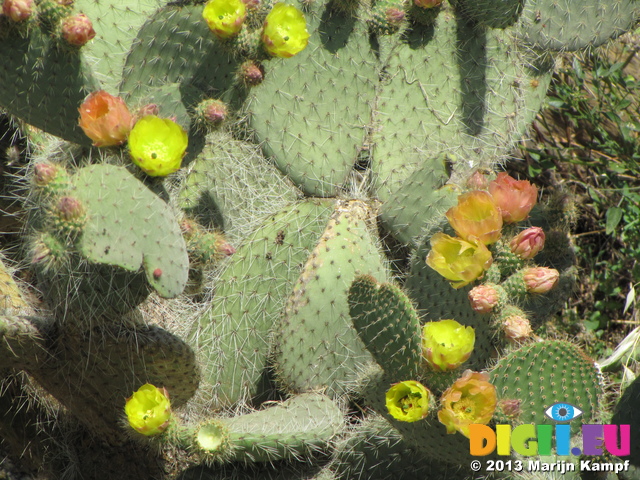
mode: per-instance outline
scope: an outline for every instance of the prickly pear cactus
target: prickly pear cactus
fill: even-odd
[[[554,401],[575,405],[589,422],[600,419],[602,389],[598,370],[576,345],[537,337],[535,331],[569,296],[575,275],[561,202],[535,206],[538,192],[494,172],[542,106],[551,76],[555,51],[595,47],[629,29],[640,15],[640,4],[631,0],[568,2],[545,0],[294,1],[290,6],[269,0],[141,1],[125,5],[115,0],[3,0],[0,18],[0,105],[29,140],[27,167],[3,179],[1,196],[18,213],[19,234],[2,239],[0,284],[0,432],[9,453],[23,456],[25,468],[52,478],[290,478],[326,480],[430,475],[454,480],[468,475],[470,424],[547,422],[544,413]],[[136,128],[153,121],[163,130]],[[469,207],[468,196],[486,199]]]

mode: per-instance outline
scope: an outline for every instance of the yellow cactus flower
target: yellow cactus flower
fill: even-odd
[[[126,400],[125,411],[129,424],[133,429],[142,434],[148,436],[157,435],[165,431],[169,424],[171,413],[170,403],[166,389],[162,388],[158,388],[150,384],[145,384],[138,389],[131,397]]]
[[[428,415],[430,394],[429,390],[417,381],[404,381],[393,385],[386,393],[386,406],[390,415],[397,420],[407,422],[414,422],[424,418]]]
[[[134,126],[130,133],[128,142],[130,155],[134,163],[150,176],[165,176],[179,169],[188,144],[188,135],[178,124],[169,119],[163,119],[153,115],[149,115],[140,119]]]
[[[98,147],[107,146],[113,146],[121,144],[126,140],[133,125],[133,117],[122,98],[113,96],[105,91],[101,90],[92,93],[88,96],[79,108],[80,117],[79,121],[79,125],[87,136],[93,141],[93,145]]]
[[[451,281],[452,286],[457,289],[469,284],[481,276],[492,265],[492,258],[491,253],[484,244],[473,238],[468,241],[452,237],[443,233],[437,233],[430,240],[432,249],[426,259],[426,263],[444,277]]]
[[[465,362],[470,356],[473,350],[475,341],[475,330],[469,326],[464,326],[452,319],[447,319],[434,322],[427,322],[423,328],[422,345],[424,358],[429,366],[436,371],[448,371],[457,368]]]
[[[469,438],[469,424],[488,424],[493,416],[497,403],[497,397],[496,388],[489,381],[489,374],[474,372],[467,370],[451,387],[444,392],[440,400],[442,409],[438,412],[438,420],[447,427],[447,432],[451,434],[457,431]]]
[[[468,241],[470,237],[476,237],[481,242],[486,245],[494,243],[500,238],[503,221],[502,216],[491,195],[485,191],[478,190],[461,195],[458,199],[458,204],[447,211],[446,214],[450,224],[460,237]]]
[[[306,22],[303,14],[296,7],[282,3],[276,3],[271,11],[267,16],[264,23],[262,35],[262,41],[267,52],[274,56],[289,58],[297,54],[307,46],[310,35],[306,28]]]
[[[210,0],[204,8],[202,16],[207,23],[211,31],[219,38],[223,40],[231,38],[239,34],[246,16],[246,4],[240,0]]]

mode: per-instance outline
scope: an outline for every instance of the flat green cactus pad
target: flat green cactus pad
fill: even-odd
[[[422,362],[421,331],[419,318],[408,297],[396,286],[388,283],[380,284],[371,276],[357,276],[349,289],[349,310],[355,328],[366,347],[385,371],[396,374],[398,378],[407,379],[416,378]]]
[[[229,429],[230,442],[233,448],[233,455],[237,460],[260,461],[264,462],[285,459],[300,459],[314,452],[328,449],[329,441],[343,429],[344,419],[341,409],[327,396],[316,393],[308,393],[294,396],[284,402],[253,413],[220,420],[220,423]]]
[[[285,388],[297,391],[325,388],[329,395],[337,395],[347,392],[349,385],[356,381],[363,365],[371,362],[372,358],[354,329],[349,313],[347,298],[350,285],[357,274],[368,274],[385,281],[388,275],[381,256],[366,223],[371,212],[363,201],[340,202],[337,208],[305,265],[288,300],[277,336],[278,350],[276,361],[276,374]]]
[[[300,271],[321,235],[333,210],[333,201],[327,200],[310,199],[286,207],[279,212],[268,217],[231,258],[227,268],[222,272],[216,283],[216,292],[211,309],[200,318],[192,330],[192,341],[200,352],[204,368],[203,377],[211,386],[210,395],[214,406],[226,406],[255,395],[258,389],[257,384],[266,367],[271,332],[276,324]]]
[[[122,167],[105,164],[86,167],[74,175],[71,193],[81,201],[87,212],[87,220],[79,241],[79,250],[89,262],[115,266],[134,272],[143,267],[149,284],[162,296],[168,298],[175,297],[183,291],[187,280],[189,263],[185,243],[172,211],[165,203]]]
[[[497,388],[499,402],[518,402],[509,409],[513,413],[510,420],[514,423],[552,424],[556,423],[545,415],[545,411],[551,406],[557,403],[567,403],[580,409],[583,413],[579,421],[571,423],[574,434],[579,429],[579,425],[593,422],[599,414],[600,398],[603,392],[600,382],[600,374],[593,361],[586,356],[578,347],[563,341],[543,341],[527,345],[500,359],[491,371],[492,377],[491,381]]]
[[[99,89],[99,82],[92,73],[85,58],[75,52],[59,48],[47,34],[37,29],[33,29],[28,36],[22,36],[16,31],[3,32],[0,38],[0,85],[0,104],[10,113],[38,128],[71,141],[88,145],[91,141],[78,126],[79,113],[78,108],[89,93]]]
[[[264,83],[252,90],[246,106],[250,122],[266,154],[273,157],[276,164],[307,194],[318,196],[333,196],[343,184],[357,159],[358,149],[363,145],[371,115],[371,104],[375,91],[375,82],[378,72],[365,26],[319,2],[304,14],[311,37],[305,50],[293,58],[272,60],[265,66],[268,70]]]

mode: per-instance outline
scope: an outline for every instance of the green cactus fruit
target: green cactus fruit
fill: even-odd
[[[69,235],[74,236],[80,233],[86,221],[86,211],[81,201],[71,196],[63,196],[55,201],[51,209],[51,215],[53,219],[53,229],[62,233],[62,235]]]
[[[498,419],[514,424],[531,423],[538,425],[556,423],[544,414],[547,409],[557,403],[567,403],[583,411],[580,423],[584,424],[596,422],[600,413],[600,401],[603,393],[600,372],[593,362],[577,347],[565,341],[543,341],[526,345],[502,358],[498,362],[491,370],[492,382],[498,390]],[[573,434],[577,433],[578,423],[572,422],[571,427]]]
[[[48,195],[51,196],[64,194],[70,186],[70,180],[69,175],[63,165],[42,162],[44,163],[37,163],[33,168],[33,181],[36,191],[42,191],[44,195]]]
[[[422,353],[420,323],[418,316],[410,301],[400,289],[392,284],[378,284],[374,278],[369,276],[356,276],[349,290],[349,310],[354,326],[364,344],[377,362],[387,373],[395,373],[398,378],[407,379],[416,378],[422,363]]]
[[[269,349],[269,337],[283,310],[287,297],[290,293],[302,267],[321,236],[333,211],[333,201],[309,199],[289,206],[265,219],[262,225],[238,248],[217,280],[215,295],[211,309],[198,319],[191,332],[191,341],[199,352],[204,369],[203,378],[210,386],[206,392],[215,407],[227,406],[254,396],[258,393],[258,384],[266,366]]]
[[[369,274],[386,281],[388,276],[383,261],[367,224],[373,214],[364,202],[354,200],[346,202],[338,202],[336,210],[307,260],[288,300],[277,332],[276,376],[285,389],[297,392],[323,388],[328,395],[339,395],[345,393],[351,384],[355,382],[364,364],[370,363],[372,359],[352,325],[347,298],[350,285],[357,274]]]
[[[45,275],[64,269],[69,260],[71,253],[70,248],[56,236],[47,232],[38,232],[29,242],[29,259],[30,263],[37,273]]]
[[[220,127],[228,117],[228,107],[224,102],[214,99],[205,99],[196,106],[195,111],[196,120],[200,126],[205,129],[208,129]]]

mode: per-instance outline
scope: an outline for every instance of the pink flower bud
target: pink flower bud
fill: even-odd
[[[544,267],[532,267],[534,268],[529,268],[524,271],[524,282],[529,293],[538,293],[543,294],[548,292],[556,286],[559,280],[559,273],[556,269]]]
[[[46,163],[37,163],[34,168],[34,180],[37,186],[43,186],[47,185],[56,178],[57,172],[58,174],[58,169],[55,165]]]
[[[533,258],[536,255],[544,248],[545,236],[543,229],[539,227],[532,227],[523,231],[511,240],[510,244],[510,248],[513,253],[520,258],[525,260]]]
[[[157,104],[148,104],[141,107],[136,114],[136,121],[144,117],[149,115],[153,115],[158,116],[159,114],[159,108]]]
[[[240,68],[240,75],[241,79],[245,85],[250,86],[255,86],[260,84],[264,80],[264,76],[265,72],[262,65],[252,60],[248,60],[242,64]]]
[[[242,0],[248,10],[257,10],[261,3],[261,0]]]
[[[63,38],[71,45],[78,46],[78,47],[82,46],[95,37],[96,33],[93,28],[91,20],[85,14],[80,14],[68,17],[63,20],[61,26],[61,33]]]
[[[478,285],[469,291],[468,296],[473,310],[479,313],[490,313],[495,308],[499,301],[499,295],[497,291],[494,287],[486,285]]]
[[[469,178],[466,183],[467,187],[468,187],[472,190],[487,190],[489,183],[487,176],[484,171],[480,170],[476,170]]]
[[[34,0],[4,0],[2,8],[2,13],[10,18],[15,22],[19,22],[23,21],[27,19],[31,16],[33,12]]]
[[[236,250],[232,245],[225,241],[222,241],[217,245],[218,251],[221,254],[225,256],[230,256],[236,253]]]
[[[227,116],[228,112],[227,105],[223,102],[218,100],[214,100],[206,106],[206,108],[203,113],[207,121],[211,124],[216,125],[222,123]]]
[[[404,10],[395,7],[391,7],[386,10],[385,15],[387,21],[391,26],[398,27],[401,25],[405,18],[405,14]]]
[[[73,197],[66,196],[60,198],[57,204],[57,211],[59,216],[62,220],[71,221],[79,219],[83,217],[85,211],[84,208],[79,200]]]
[[[507,339],[511,342],[517,343],[522,341],[531,336],[532,330],[529,320],[525,317],[517,315],[512,315],[505,320],[502,325],[503,331]]]
[[[505,416],[512,418],[518,418],[522,411],[521,408],[521,400],[517,399],[505,399],[498,402],[498,409],[500,409]]]

